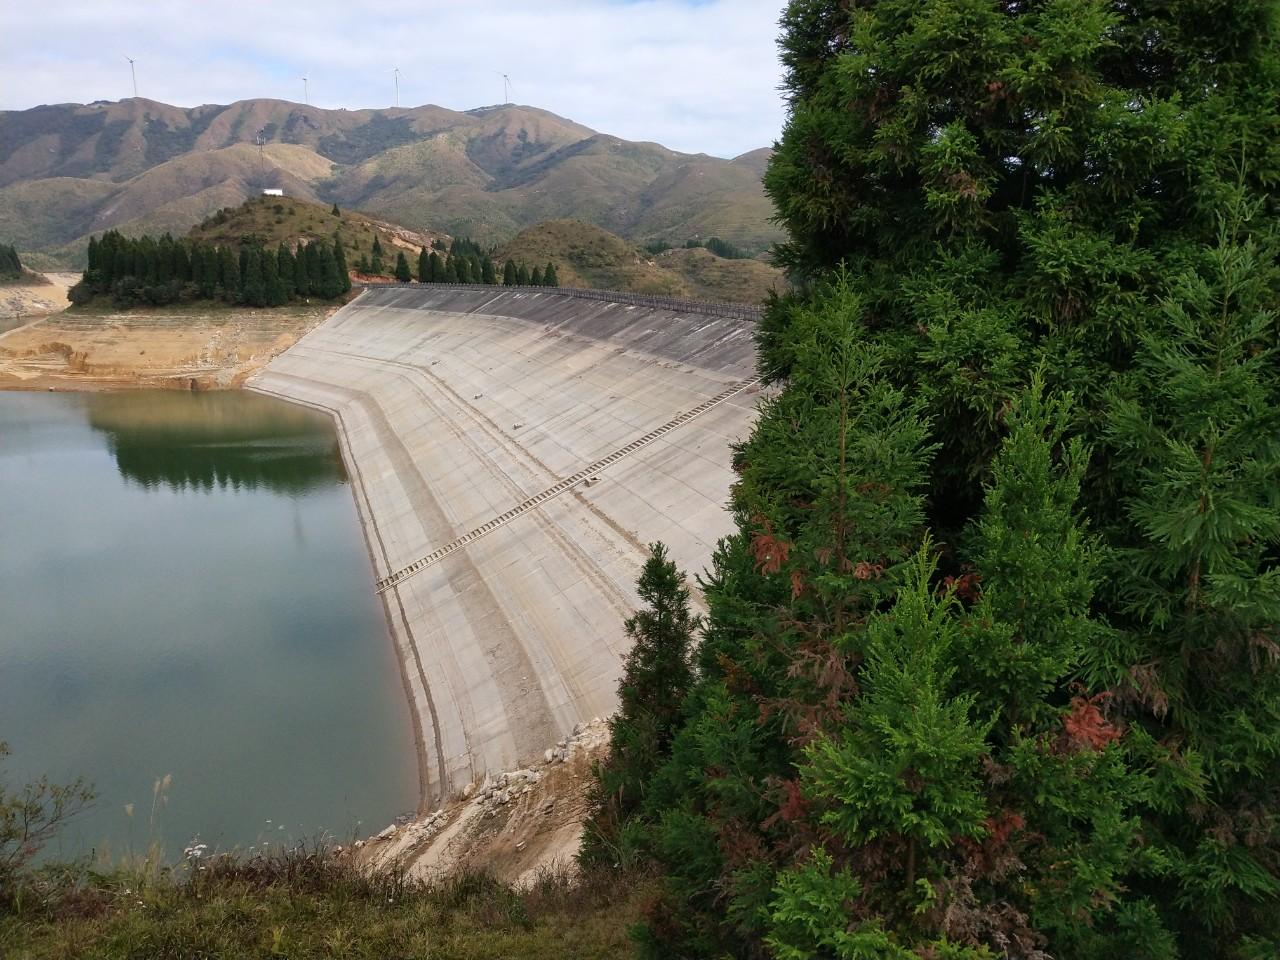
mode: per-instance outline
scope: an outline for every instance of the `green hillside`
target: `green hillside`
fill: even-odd
[[[755,303],[764,299],[770,289],[783,284],[781,271],[758,260],[724,260],[703,249],[679,249],[652,256],[630,242],[596,226],[572,220],[552,220],[532,226],[498,249],[497,261],[512,259],[530,266],[554,262],[562,285],[731,302]]]
[[[396,250],[402,250],[415,261],[422,247],[444,236],[437,233],[415,231],[357,212],[340,209],[335,216],[332,206],[286,197],[259,196],[246,201],[237,207],[217,211],[189,232],[189,239],[213,245],[236,244],[244,240],[255,238],[271,249],[282,243],[291,248],[303,242],[331,239],[339,231],[343,239],[349,264],[353,267],[361,254],[370,255],[375,237],[389,255],[389,263],[394,265]]]

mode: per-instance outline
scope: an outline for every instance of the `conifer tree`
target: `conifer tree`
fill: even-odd
[[[618,687],[619,710],[610,720],[611,747],[608,759],[597,769],[591,797],[592,807],[581,854],[583,861],[601,860],[613,862],[630,858],[621,835],[625,821],[634,815],[644,798],[647,786],[667,756],[679,721],[681,705],[693,679],[689,647],[698,622],[689,609],[689,591],[684,578],[660,542],[653,545],[638,582],[638,593],[644,606],[625,622],[626,635],[632,642]]]
[[[262,252],[260,248],[242,247],[242,262],[244,266],[244,272],[242,278],[241,301],[250,306],[261,307],[267,305],[267,294],[263,266]]]
[[[338,206],[335,201],[331,209],[331,215],[335,217],[340,217],[341,215],[340,210]]]
[[[221,289],[221,297],[227,302],[233,303],[238,301],[241,293],[241,277],[238,259],[229,246],[217,247],[219,264],[218,269],[219,284]]]
[[[432,282],[433,279],[431,269],[429,248],[425,245],[421,250],[419,254],[417,266],[417,274],[419,282],[424,283]]]
[[[528,270],[525,265],[522,263],[517,266],[516,275],[516,284],[522,286],[529,285],[531,277]]]
[[[282,305],[287,302],[288,296],[280,274],[278,257],[263,249],[260,251],[264,281],[264,296],[265,306],[274,307]]]
[[[343,243],[339,234],[335,234],[333,246],[333,252],[336,269],[340,283],[340,293],[350,292],[352,286]]]
[[[554,263],[549,261],[545,268],[543,276],[543,285],[550,287],[557,287],[560,285],[556,269]]]
[[[503,286],[513,286],[517,285],[517,271],[514,261],[507,260],[504,266],[503,277]]]
[[[495,284],[497,280],[496,276],[495,265],[490,257],[487,255],[482,259],[481,270],[481,282],[487,285],[491,285]]]
[[[530,276],[530,285],[537,286],[543,286],[543,279],[541,269],[535,265]]]
[[[343,279],[339,273],[334,250],[331,246],[322,242],[320,246],[319,257],[321,276],[319,286],[312,289],[325,299],[335,299],[343,293]]]
[[[407,259],[403,251],[398,251],[394,272],[395,279],[399,282],[406,283],[412,281],[412,276]]]
[[[471,274],[471,266],[469,258],[465,256],[459,256],[454,258],[454,262],[457,275],[457,282],[465,284],[473,282]]]
[[[429,256],[430,282],[436,283],[443,282],[445,267],[443,262],[436,251],[434,249]]]
[[[370,272],[370,265],[367,257],[368,256],[362,253],[357,263],[357,272],[366,275]]]
[[[295,253],[294,288],[298,297],[306,298],[313,293],[310,271],[308,265],[309,250],[311,245],[306,243],[300,244]]]
[[[456,262],[451,253],[446,258],[444,265],[443,274],[441,282],[446,283],[459,283],[459,279]]]
[[[296,293],[295,283],[296,269],[293,255],[282,241],[277,250],[277,272],[286,300],[291,299]]]
[[[798,287],[769,308],[757,334],[761,373],[780,390],[737,457],[736,532],[717,552],[707,588],[709,615],[684,725],[639,814],[667,878],[645,940],[651,954],[852,957],[1262,958],[1280,954],[1280,729],[1273,589],[1277,502],[1260,478],[1280,474],[1271,410],[1280,409],[1270,314],[1280,292],[1272,227],[1280,172],[1277,22],[1266,4],[1244,4],[1217,18],[1188,3],[943,4],[793,0],[782,19],[789,119],[764,181],[789,238],[776,254]],[[847,344],[875,368],[832,380]]]
[[[383,249],[380,243],[379,237],[375,234],[371,250],[371,258],[370,262],[371,272],[375,274],[380,274],[384,272],[383,253]]]

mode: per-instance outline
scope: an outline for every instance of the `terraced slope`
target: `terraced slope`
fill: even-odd
[[[661,539],[691,574],[704,567],[717,540],[733,528],[724,504],[732,478],[729,446],[750,429],[756,398],[750,323],[726,317],[691,315],[559,295],[425,287],[369,290],[252,378],[249,387],[332,412],[336,419],[419,733],[424,804],[430,804],[489,774],[532,761],[582,720],[610,713],[627,641],[621,624],[636,604],[634,585],[650,542]]]

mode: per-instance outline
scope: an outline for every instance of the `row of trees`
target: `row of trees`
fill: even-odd
[[[100,238],[90,237],[87,266],[81,280],[68,293],[73,303],[86,304],[101,296],[110,296],[115,307],[126,308],[141,304],[161,306],[181,302],[217,299],[229,303],[258,307],[280,306],[298,298],[336,299],[351,289],[341,237],[335,237],[332,242],[318,240],[299,245],[295,251],[283,244],[273,251],[253,239],[236,246],[195,243],[170,236],[129,238],[111,230]]]
[[[11,245],[0,244],[0,280],[11,280],[18,279],[23,275],[24,270],[15,247]]]
[[[1280,177],[1280,34],[1271,4],[1233,4],[1231,17],[1206,17],[1194,2],[1015,4],[792,0],[782,17],[789,118],[764,182],[790,238],[777,253],[800,289],[771,303],[758,333],[759,369],[776,391],[735,456],[734,533],[719,544],[704,580],[708,619],[697,629],[677,570],[657,551],[646,568],[610,760],[601,772],[584,858],[655,861],[664,883],[640,936],[646,956],[989,960],[996,957],[1262,960],[1280,956],[1280,238],[1276,215]]]

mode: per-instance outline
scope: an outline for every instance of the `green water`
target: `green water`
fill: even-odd
[[[83,776],[94,783],[99,799],[62,836],[53,854],[141,853],[157,839],[173,857],[194,837],[221,849],[376,831],[417,805],[415,756],[407,705],[332,426],[325,417],[282,402],[246,393],[143,392],[112,394],[0,393],[0,736],[14,751],[1,775],[12,785],[46,772],[55,780]]]

